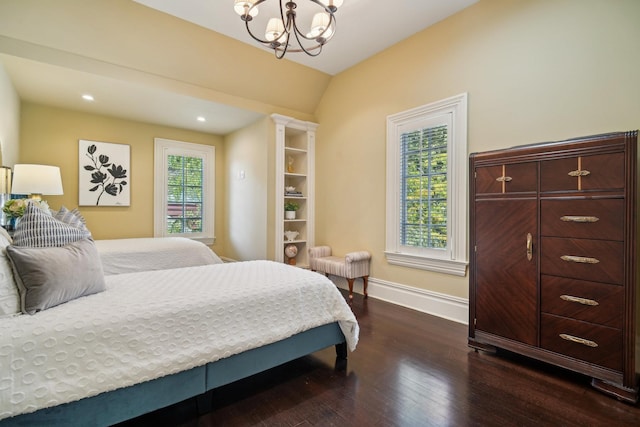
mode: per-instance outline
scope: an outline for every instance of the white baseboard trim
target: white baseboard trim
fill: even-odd
[[[396,283],[381,280],[369,277],[368,293],[369,297],[378,299],[426,313],[464,324],[468,324],[468,299],[456,297]],[[341,289],[348,289],[348,285],[346,279],[330,275],[330,279]],[[363,294],[363,283],[361,279],[356,279],[354,286],[354,293]]]

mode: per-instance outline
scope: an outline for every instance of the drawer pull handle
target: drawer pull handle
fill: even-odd
[[[593,348],[598,347],[598,344],[594,341],[574,336],[567,334],[559,334],[559,335],[562,339],[580,344]]]
[[[526,248],[527,259],[530,261],[532,260],[532,254],[533,256],[532,249],[532,237],[531,233],[527,233]]]
[[[594,216],[562,216],[560,219],[565,222],[586,223],[593,223],[599,221],[599,218]]]
[[[565,301],[577,303],[590,306],[598,306],[599,304],[597,301],[590,299],[583,298],[569,295],[561,295],[560,298],[561,299]]]
[[[508,182],[512,181],[512,177],[506,176],[503,176],[496,178],[496,181],[501,182]]]
[[[595,258],[577,256],[565,255],[564,255],[560,257],[560,258],[565,261],[578,263],[591,264],[596,264],[600,262],[599,260]]]
[[[582,170],[578,169],[579,170],[576,170],[568,172],[568,175],[573,177],[577,177],[586,176],[590,174],[590,171],[586,170]]]

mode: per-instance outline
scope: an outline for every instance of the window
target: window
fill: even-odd
[[[189,237],[209,245],[214,244],[215,154],[216,147],[155,138],[154,230],[155,237],[178,236]]]
[[[387,120],[387,194],[386,255],[388,261],[393,264],[463,276],[466,272],[467,258],[466,230],[467,184],[467,139],[466,135],[467,95],[462,94],[454,97],[389,116]]]

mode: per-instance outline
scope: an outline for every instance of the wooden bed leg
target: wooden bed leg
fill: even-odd
[[[200,395],[196,396],[196,404],[197,412],[199,416],[203,415],[212,411],[213,407],[213,389]]]
[[[342,371],[346,370],[347,364],[347,349],[346,342],[335,345],[336,350],[336,354],[335,371]]]
[[[347,349],[346,342],[344,342],[335,345],[337,358],[343,359],[347,359]]]

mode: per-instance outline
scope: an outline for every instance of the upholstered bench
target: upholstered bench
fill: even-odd
[[[369,270],[371,256],[369,252],[365,251],[351,252],[342,257],[340,256],[332,256],[332,249],[328,246],[317,246],[309,249],[309,261],[311,270],[323,273],[327,276],[331,274],[336,276],[343,277],[347,280],[349,288],[349,299],[353,299],[353,285],[356,278],[362,278],[364,298],[368,298],[367,288],[368,284]]]

